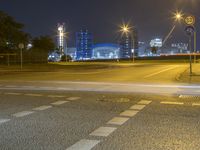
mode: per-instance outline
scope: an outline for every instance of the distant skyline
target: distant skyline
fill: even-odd
[[[94,39],[96,43],[112,43],[116,42],[119,28],[117,27],[123,22],[129,22],[138,29],[140,41],[149,42],[153,38],[157,37],[164,38],[172,27],[173,25],[172,13],[177,10],[179,10],[196,15],[197,19],[197,36],[200,37],[200,0],[127,0],[58,0],[41,0],[43,1],[35,0],[26,0],[14,1],[9,0],[0,2],[0,9],[12,16],[18,21],[25,24],[25,31],[29,33],[33,36],[46,35],[50,35],[56,39],[56,29],[57,23],[66,23],[67,29],[69,33],[69,46],[74,46],[75,32],[80,30],[84,26],[91,32],[94,34]],[[184,25],[177,24],[177,27],[171,38],[171,42],[187,42],[187,38],[184,32]],[[198,42],[198,48],[200,51],[200,42]]]

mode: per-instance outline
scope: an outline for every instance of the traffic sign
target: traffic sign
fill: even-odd
[[[17,46],[21,49],[24,49],[24,45],[25,44],[21,43]]]
[[[191,15],[187,16],[184,20],[186,25],[190,26],[194,25],[196,21],[195,16]]]
[[[187,26],[185,29],[185,31],[188,36],[192,36],[193,35],[195,30],[194,26]]]

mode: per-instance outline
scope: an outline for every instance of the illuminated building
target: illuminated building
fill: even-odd
[[[163,45],[162,39],[158,38],[154,38],[156,39],[152,39],[150,42],[150,47],[154,47],[161,48]]]
[[[126,35],[122,36],[119,42],[120,48],[120,58],[131,58],[132,56],[133,41],[131,37],[129,35]]]
[[[94,45],[93,50],[93,54],[92,59],[117,59],[121,56],[119,56],[120,52],[120,46],[117,44],[111,44],[105,43],[107,44],[98,44]]]
[[[76,60],[86,60],[91,59],[92,55],[93,39],[92,33],[89,33],[87,29],[81,29],[79,33],[78,31],[76,34],[76,50],[77,48],[76,55]]]
[[[64,54],[64,50],[66,46],[66,42],[65,29],[65,24],[64,23],[62,24],[58,24],[57,28],[58,36],[58,40],[57,38],[58,44],[58,48],[62,56]]]

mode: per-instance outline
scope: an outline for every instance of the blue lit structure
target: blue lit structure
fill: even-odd
[[[92,59],[118,59],[120,56],[120,46],[118,44],[104,43],[102,44],[97,44],[93,46],[93,52]]]
[[[78,31],[76,34],[76,50],[77,48],[76,55],[76,60],[86,60],[91,59],[92,55],[93,39],[93,37],[91,33],[89,33],[87,29],[81,29],[79,33]]]

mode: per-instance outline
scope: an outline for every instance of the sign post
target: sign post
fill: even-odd
[[[186,17],[185,20],[184,19],[186,25],[187,25],[185,29],[185,31],[189,38],[189,44],[190,56],[189,60],[190,58],[190,76],[192,76],[192,54],[191,56],[192,50],[192,36],[195,36],[195,26],[194,28],[195,21],[195,17],[191,15],[190,15]]]
[[[25,44],[21,43],[17,46],[20,48],[20,66],[22,71],[23,65],[23,57],[22,50],[24,49],[24,45]]]

